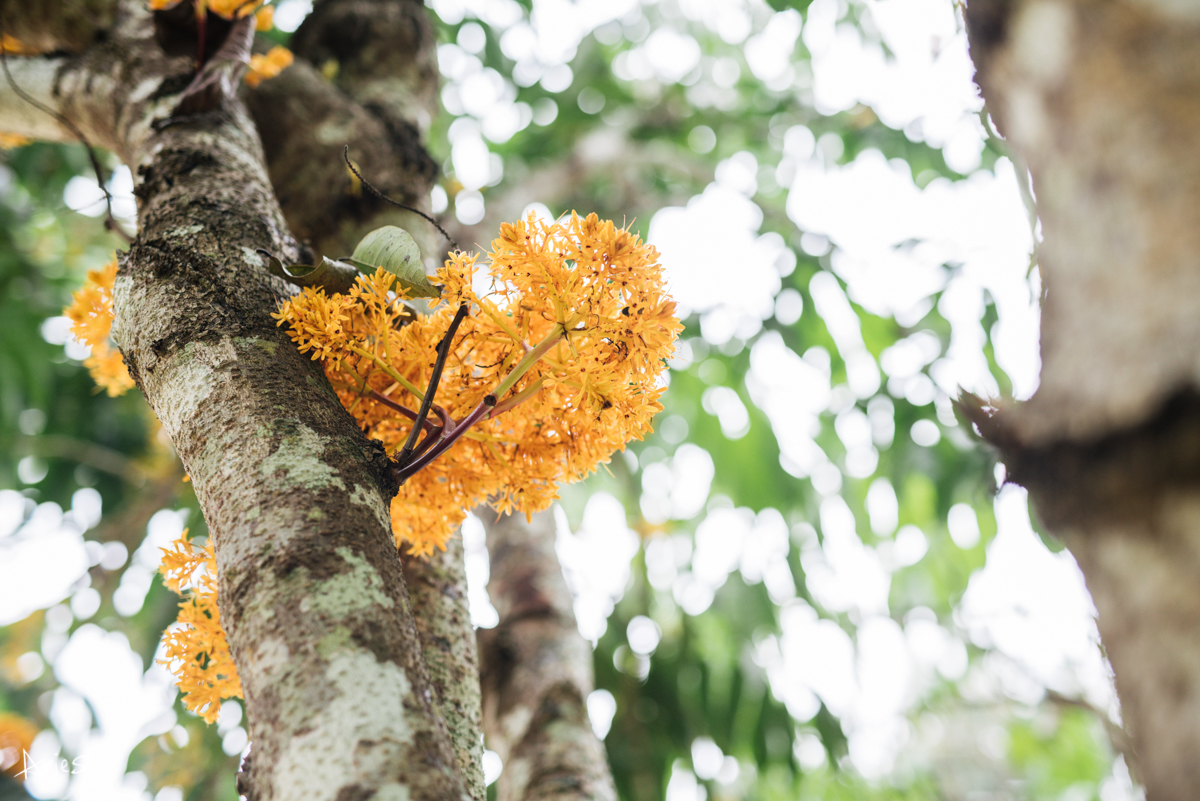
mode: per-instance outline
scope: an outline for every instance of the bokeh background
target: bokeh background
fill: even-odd
[[[686,322],[656,430],[587,482],[562,491],[558,544],[583,635],[594,643],[597,689],[587,704],[624,799],[892,799],[1118,801],[1143,797],[1125,762],[1119,710],[1094,623],[1094,609],[1074,560],[1032,522],[1024,491],[1012,485],[951,404],[961,388],[990,397],[1027,399],[1038,386],[1038,227],[1025,172],[995,133],[975,86],[959,9],[946,0],[431,0],[444,88],[428,144],[444,171],[430,201],[464,243],[488,245],[502,220],[579,210],[626,222],[658,248]],[[61,310],[87,271],[105,264],[120,241],[102,228],[102,197],[81,147],[33,144],[0,152],[0,767],[25,781],[0,784],[0,797],[233,801],[237,762],[248,746],[240,703],[227,702],[215,727],[184,711],[155,652],[177,602],[155,576],[160,550],[186,526],[199,538],[206,530],[181,468],[138,394],[113,399],[95,391]],[[482,523],[472,517],[464,527],[474,622],[493,626]],[[135,224],[130,171],[109,160],[118,218]],[[304,0],[279,0],[274,37],[283,44],[312,7]],[[504,767],[489,753],[489,781]]]

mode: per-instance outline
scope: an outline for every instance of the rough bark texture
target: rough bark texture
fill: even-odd
[[[434,691],[439,701],[439,708],[448,728],[458,764],[468,791],[475,801],[482,801],[486,795],[482,767],[483,745],[481,735],[481,698],[476,640],[470,617],[462,538],[455,536],[448,541],[446,551],[436,553],[428,559],[403,556],[404,574]]]
[[[1200,16],[1195,4],[1150,0],[1098,3],[1081,0],[972,0],[966,15],[979,83],[999,128],[1030,167],[1045,238],[1038,257],[1046,290],[1042,311],[1042,386],[1029,402],[993,415],[972,415],[985,435],[1000,447],[1013,480],[1028,486],[1042,520],[1071,548],[1087,579],[1149,798],[1155,801],[1193,799],[1200,780],[1200,564],[1200,323],[1200,225],[1200,159],[1196,154],[1196,131],[1200,129]]]
[[[489,746],[499,754],[505,766],[497,785],[499,801],[531,801],[535,799],[616,800],[616,794],[602,743],[595,736],[587,715],[586,700],[593,687],[591,646],[578,634],[570,597],[555,551],[555,527],[552,514],[544,511],[527,524],[523,516],[484,515],[491,565],[489,592],[500,616],[496,628],[479,632],[484,702],[484,727]]]
[[[393,198],[420,208],[425,207],[436,168],[424,150],[416,129],[404,131],[398,138],[384,121],[325,80],[311,64],[300,59],[278,77],[242,92],[263,139],[269,173],[286,218],[293,231],[318,254],[335,258],[350,254],[358,240],[370,230],[389,224],[408,229],[422,245],[432,267],[444,246],[434,228],[419,216],[382,202],[356,183],[343,160],[343,148],[349,144],[352,159],[370,182]]]
[[[332,84],[372,122],[370,130],[346,129],[352,118],[337,111],[322,119],[316,138],[324,144],[326,133],[342,128],[362,135],[351,142],[353,159],[359,160],[367,180],[394,199],[428,212],[429,194],[438,169],[422,145],[422,138],[438,109],[435,34],[423,4],[417,0],[321,0],[292,37],[291,46],[300,60],[333,74]],[[412,233],[426,258],[426,269],[436,269],[447,245],[428,222],[411,213],[386,205],[366,194],[353,205],[359,227],[342,224],[342,236],[356,242],[366,232],[383,224],[396,224]],[[349,186],[344,167],[341,179],[335,179],[334,187]],[[337,142],[339,168],[341,143]]]
[[[378,115],[398,132],[407,127],[423,132],[428,130],[437,109],[437,67],[434,31],[423,4],[417,0],[324,0],[315,5],[314,10],[293,36],[292,45],[295,52],[320,68],[331,62],[336,66],[335,84],[349,96]]]
[[[243,684],[254,754],[249,794],[258,799],[467,798],[443,724],[436,711],[388,523],[387,500],[396,487],[379,445],[367,442],[337,401],[316,365],[299,354],[269,315],[287,289],[266,274],[255,252],[259,247],[292,258],[298,253],[269,185],[257,133],[244,108],[233,98],[215,112],[155,131],[150,122],[166,115],[189,78],[187,60],[166,60],[158,49],[140,1],[125,5],[120,25],[78,58],[61,62],[49,101],[98,142],[116,151],[138,176],[140,234],[117,274],[115,334],[131,371],[187,466],[217,547],[223,619]]]

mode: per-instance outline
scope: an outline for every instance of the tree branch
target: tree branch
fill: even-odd
[[[425,151],[416,128],[390,125],[348,96],[302,58],[276,78],[241,92],[262,135],[271,178],[288,223],[321,254],[335,256],[351,252],[359,239],[369,231],[388,224],[406,228],[421,245],[428,267],[437,264],[446,244],[428,222],[409,212],[397,210],[362,191],[357,192],[341,156],[346,142],[366,176],[419,207],[425,205],[437,169]],[[428,560],[404,558],[404,567],[426,661],[435,684],[435,696],[448,727],[462,774],[472,798],[483,798],[480,731],[480,706],[474,634],[466,604],[467,590],[459,546]],[[433,41],[431,33],[421,39],[421,49],[403,54],[406,59],[428,60]],[[426,71],[408,74],[408,80],[430,80],[436,86],[436,75]],[[411,5],[408,1],[372,5],[372,9]]]
[[[349,143],[353,157],[372,183],[380,183],[418,207],[424,204],[437,169],[417,136],[397,138],[384,122],[329,83],[309,63],[299,60],[277,77],[241,92],[262,134],[269,173],[288,222],[299,237],[308,241],[318,254],[334,258],[347,255],[368,231],[389,224],[406,228],[422,246],[422,253],[436,256],[442,249],[437,232],[417,215],[390,207],[357,186],[342,160],[343,148]]]
[[[19,57],[8,55],[5,59],[8,72],[0,71],[0,130],[34,139],[62,142],[78,141],[76,135],[57,118],[29,102],[22,92],[50,109],[58,105],[53,91],[57,73],[70,60],[65,57]]]
[[[571,597],[554,550],[555,530],[552,513],[543,511],[528,524],[522,516],[484,517],[491,562],[490,594],[501,621],[494,629],[478,631],[484,706],[484,726],[489,746],[500,754],[505,766],[498,785],[499,801],[523,801],[535,799],[617,799],[603,746],[590,726],[585,702],[593,687],[591,648],[577,630]]]
[[[33,3],[26,0],[0,0],[0,26],[6,34],[15,38],[28,48],[41,52],[80,52],[92,44],[99,34],[110,29],[117,15],[119,0],[39,0]]]
[[[423,3],[416,0],[318,0],[313,11],[293,36],[292,47],[296,54],[319,67],[332,63],[336,68],[335,84],[352,99],[369,109],[397,131],[407,127],[417,134],[427,131],[438,108],[437,94],[438,78],[434,30]]]

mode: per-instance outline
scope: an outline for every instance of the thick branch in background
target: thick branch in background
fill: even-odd
[[[556,555],[554,515],[547,511],[534,516],[530,524],[520,515],[499,516],[483,511],[491,565],[489,592],[500,616],[497,627],[478,631],[484,704],[484,726],[489,746],[502,758],[505,767],[498,781],[499,801],[532,801],[536,799],[617,799],[603,746],[591,728],[585,701],[593,688],[592,649],[577,630],[571,598]]]
[[[264,81],[248,100],[263,133],[269,166],[288,220],[295,221],[297,233],[318,248],[356,243],[367,231],[389,224],[408,229],[420,246],[428,269],[437,267],[447,245],[436,230],[418,216],[386,204],[354,185],[341,159],[342,147],[347,144],[367,179],[385,193],[401,202],[428,212],[429,193],[438,171],[421,140],[437,110],[437,78],[434,30],[422,3],[411,0],[324,0],[318,3],[291,40],[292,51],[309,67],[284,71],[275,87]],[[337,216],[322,218],[321,210]]]
[[[482,801],[486,795],[482,767],[483,745],[481,737],[481,699],[476,640],[469,612],[463,541],[459,535],[448,540],[446,551],[435,553],[427,559],[403,556],[404,574],[433,687],[446,723],[467,790],[475,801]]]
[[[242,93],[263,138],[269,173],[285,215],[294,232],[319,254],[335,258],[348,255],[366,232],[385,225],[396,225],[410,231],[418,242],[424,243],[423,254],[437,256],[444,246],[432,226],[414,214],[384,204],[356,183],[343,161],[343,148],[349,144],[352,157],[369,180],[396,198],[419,208],[424,206],[437,169],[425,151],[415,129],[398,139],[384,121],[325,80],[310,63],[299,60],[277,77]]]
[[[294,35],[291,44],[296,54],[321,68],[331,65],[337,70],[333,82],[351,98],[374,112],[399,134],[406,126],[419,133],[427,131],[437,110],[438,75],[433,27],[423,3],[411,0],[321,0]]]
[[[243,107],[232,97],[212,113],[155,131],[151,122],[166,115],[189,77],[187,60],[166,60],[158,49],[140,1],[126,5],[127,25],[60,69],[52,103],[121,157],[137,173],[141,230],[117,277],[114,330],[131,371],[187,466],[217,547],[223,620],[243,684],[254,754],[250,794],[256,798],[408,797],[430,799],[466,798],[444,726],[437,716],[390,531],[387,502],[394,489],[386,456],[358,431],[313,363],[298,352],[269,316],[286,287],[265,273],[257,249],[294,257],[297,251],[268,183],[257,133]]]
[[[39,0],[33,3],[26,0],[0,0],[0,25],[4,33],[20,41],[24,46],[39,52],[78,52],[84,50],[113,25],[119,3],[115,0]]]
[[[1012,479],[1028,487],[1042,520],[1067,544],[1080,564],[1097,607],[1102,638],[1115,670],[1123,717],[1131,733],[1149,798],[1159,801],[1194,799],[1200,779],[1200,595],[1200,364],[1200,314],[1200,228],[1194,219],[1200,204],[1200,159],[1196,153],[1196,131],[1200,129],[1200,19],[1193,5],[1150,1],[1095,4],[1081,0],[974,0],[966,13],[977,79],[1000,130],[1031,170],[1045,237],[1038,255],[1046,289],[1041,327],[1042,386],[1028,403],[973,418],[986,436],[1001,448]]]

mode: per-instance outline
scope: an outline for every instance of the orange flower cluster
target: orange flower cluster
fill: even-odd
[[[64,314],[73,322],[72,333],[80,340],[91,347],[91,354],[84,362],[95,382],[111,396],[119,396],[135,385],[125,366],[121,353],[111,345],[110,334],[113,321],[112,294],[118,264],[115,258],[101,270],[89,271],[84,286],[74,294],[72,304],[64,310]]]
[[[166,657],[159,661],[172,671],[183,694],[182,700],[186,708],[198,714],[209,724],[217,719],[222,698],[242,697],[242,689],[220,620],[217,603],[216,564],[213,542],[210,538],[203,550],[198,550],[189,542],[186,528],[169,550],[164,548],[160,570],[167,588],[183,596],[176,626],[166,631],[163,642]]]
[[[275,46],[265,55],[251,54],[249,68],[244,77],[246,84],[255,88],[261,81],[273,78],[293,63],[294,57],[291,51],[281,46]]]
[[[43,52],[36,48],[26,45],[16,38],[6,33],[0,35],[0,50],[3,50],[7,55],[18,56],[38,55]]]
[[[563,223],[546,223],[531,215],[527,221],[503,225],[489,255],[490,292],[480,295],[472,288],[477,256],[455,252],[438,274],[444,306],[411,322],[389,272],[361,277],[348,294],[327,296],[322,289],[308,289],[285,304],[276,316],[302,350],[321,360],[345,408],[394,455],[404,447],[435,361],[437,348],[460,304],[470,310],[453,341],[435,400],[435,424],[428,426],[429,448],[398,471],[405,482],[391,507],[393,533],[413,554],[428,555],[444,544],[471,507],[488,500],[498,511],[532,513],[546,508],[557,496],[557,483],[581,480],[633,439],[642,439],[660,405],[658,379],[681,328],[673,302],[665,294],[657,251],[612,222],[573,214]]]

